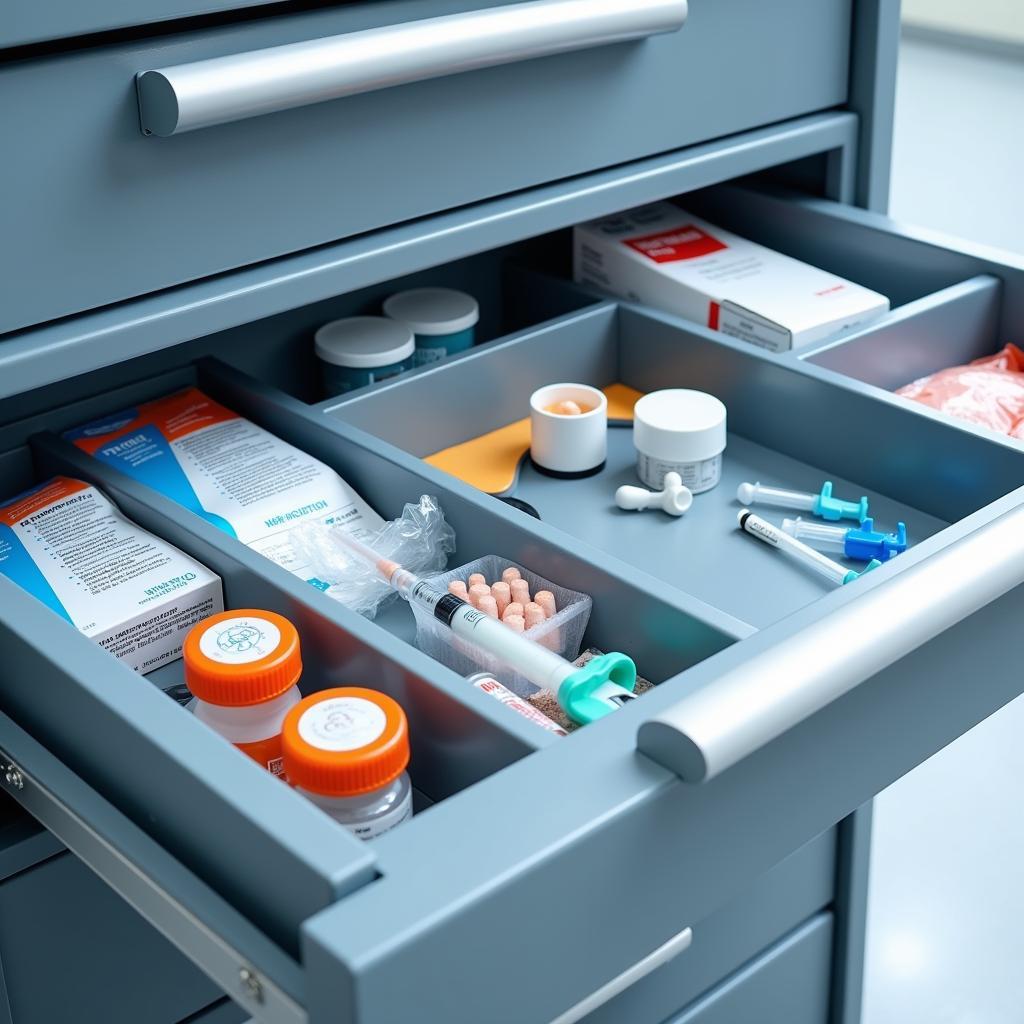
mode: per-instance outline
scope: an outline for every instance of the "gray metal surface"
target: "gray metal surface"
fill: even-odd
[[[789,1024],[825,1024],[829,1019],[827,973],[827,964],[831,949],[832,915],[823,914],[792,934],[696,1004],[664,1024],[736,1024],[761,1020],[785,1022]]]
[[[686,1006],[831,903],[835,895],[836,829],[829,831],[796,851],[766,874],[738,892],[728,905],[694,925],[694,942],[685,955],[629,989],[586,1019],[586,1024],[660,1024],[680,1006]]]
[[[408,22],[141,72],[137,79],[142,132],[165,137],[201,128],[453,74],[643,38],[680,29],[687,17],[687,0],[532,0],[522,3]]]
[[[820,366],[887,390],[893,390],[938,370],[963,364],[998,351],[1002,346],[998,333],[1002,285],[1001,279],[988,275],[980,275],[900,307],[881,323],[827,344],[812,352],[800,352],[800,357]]]
[[[226,991],[274,1024],[302,1024],[307,1016],[295,1000],[301,989],[300,968],[253,927],[9,719],[0,714],[0,758],[9,792],[77,856],[63,855],[0,886],[0,944],[18,1023],[72,1019],[99,1024],[110,1019],[110,987],[119,988],[119,1012],[141,1021],[172,1021],[202,1008]],[[211,984],[87,870],[86,865],[177,947],[185,951],[217,984]],[[60,964],[64,985],[46,985],[39,975],[52,972],[54,963]],[[258,983],[243,983],[243,972]]]
[[[409,21],[426,13],[422,0],[392,0],[388,3],[349,4],[149,39],[136,39],[9,63],[0,68],[0,118],[6,143],[0,187],[24,200],[6,210],[4,237],[15,240],[18,258],[3,265],[7,283],[0,332],[11,331],[448,210],[838,106],[847,98],[851,0],[792,0],[781,8],[750,0],[728,0],[700,7],[682,32],[444,77],[293,109],[163,141],[140,133],[134,86],[135,73]],[[430,15],[500,8],[501,0],[430,0]],[[723,55],[760,79],[757,91],[722,71]],[[44,287],[33,267],[44,267],[61,288]],[[513,206],[535,206],[535,199],[518,196]],[[701,95],[701,102],[679,103],[688,95]],[[744,172],[738,167],[709,181]],[[450,257],[435,251],[433,264]]]
[[[621,209],[818,152],[849,149],[855,143],[857,119],[848,113],[827,113],[638,162],[625,175],[620,168],[538,188],[528,196],[505,197],[434,217],[424,222],[387,229],[365,238],[353,239],[237,271],[229,277],[206,280],[9,336],[0,347],[0,397],[5,397],[178,344],[406,274]]]

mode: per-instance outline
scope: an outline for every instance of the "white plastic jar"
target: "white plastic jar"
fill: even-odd
[[[670,389],[650,393],[638,400],[635,407],[633,437],[637,453],[637,475],[648,488],[661,491],[666,473],[677,472],[685,485],[694,495],[709,490],[718,484],[721,476],[722,454],[726,446],[726,406],[716,397],[699,391],[684,389]]]
[[[283,776],[281,733],[287,714],[302,698],[297,684],[302,672],[299,637],[294,625],[280,614],[265,610],[243,609],[222,612],[200,621],[189,632],[183,648],[185,681],[194,698],[188,706],[197,718],[277,776]]]
[[[476,299],[466,293],[447,288],[429,287],[406,290],[390,296],[383,304],[383,311],[386,316],[408,327],[415,335],[415,361],[417,365],[424,365],[470,349],[475,344],[475,332],[479,317],[479,307]]]
[[[365,688],[347,687],[323,690],[304,699],[289,712],[283,727],[282,740],[285,769],[295,789],[358,837],[370,841],[408,819],[412,813],[412,788],[406,769],[410,757],[407,720],[401,706],[385,694]]]

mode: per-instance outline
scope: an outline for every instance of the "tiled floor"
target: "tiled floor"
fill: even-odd
[[[1023,1024],[1024,1015],[1024,698],[1020,698],[880,795],[875,803],[863,1024]],[[897,218],[1024,253],[1024,63],[961,53],[922,43],[904,42],[899,78],[891,214]],[[1024,324],[1019,335],[1011,340],[1024,345]]]

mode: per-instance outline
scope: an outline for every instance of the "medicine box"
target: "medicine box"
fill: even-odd
[[[616,297],[652,306],[776,352],[799,348],[877,318],[889,309],[889,300],[881,294],[711,225],[665,201],[575,227],[574,234],[574,274],[577,282],[593,285]]]
[[[97,489],[82,481],[58,477],[0,504],[0,571],[132,668],[144,674],[180,657],[185,635],[198,620],[224,609],[220,578],[195,560],[131,522]]]

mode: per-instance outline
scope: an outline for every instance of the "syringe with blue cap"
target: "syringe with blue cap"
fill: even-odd
[[[745,482],[740,484],[737,490],[737,500],[745,506],[758,504],[781,508],[808,511],[821,518],[831,521],[849,519],[861,523],[868,517],[868,498],[863,496],[856,502],[841,500],[833,496],[833,483],[826,480],[818,494],[765,486],[759,482],[753,483]]]
[[[858,527],[848,528],[810,521],[798,517],[783,519],[782,530],[792,537],[803,540],[818,549],[838,552],[848,558],[869,561],[873,559],[884,562],[906,551],[908,545],[906,524],[900,521],[895,532],[885,533],[874,530],[874,521],[867,517]]]

